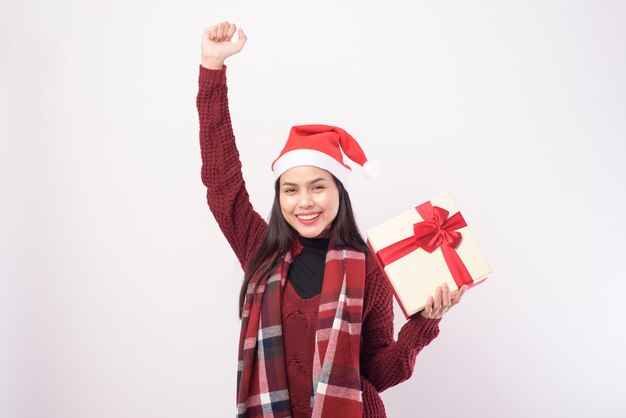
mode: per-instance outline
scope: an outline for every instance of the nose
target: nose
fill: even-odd
[[[307,208],[313,206],[313,200],[308,192],[303,192],[300,197],[299,202],[299,206],[303,208]]]

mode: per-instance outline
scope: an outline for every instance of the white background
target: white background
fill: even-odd
[[[359,140],[370,158],[380,161],[385,173],[372,182],[356,171],[349,188],[362,231],[442,192],[451,192],[495,272],[485,283],[474,289],[441,322],[441,335],[419,355],[412,379],[383,393],[389,417],[549,417],[626,416],[623,377],[626,373],[624,320],[626,173],[624,162],[626,131],[626,1],[528,1],[304,2],[113,1],[2,2],[0,13],[0,279],[0,417],[105,418],[228,417],[234,414],[238,328],[237,298],[242,272],[208,209],[201,180],[196,93],[202,28],[226,19],[243,26],[249,38],[243,52],[227,61],[231,113],[251,197],[257,210],[266,217],[273,196],[270,163],[277,156],[292,125],[315,122],[341,126]],[[405,322],[397,309],[396,330]]]

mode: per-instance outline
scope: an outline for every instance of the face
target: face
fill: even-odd
[[[299,166],[290,169],[281,175],[279,182],[279,196],[281,211],[284,218],[301,236],[308,238],[324,238],[329,236],[332,224],[338,212],[339,206],[339,192],[331,175],[328,171],[312,166]]]

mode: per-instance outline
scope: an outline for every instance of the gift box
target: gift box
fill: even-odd
[[[401,214],[367,231],[367,243],[390,284],[397,300],[407,318],[423,309],[429,296],[434,296],[436,288],[443,283],[447,283],[452,295],[466,283],[470,288],[484,281],[492,271],[462,216],[450,195],[446,193]]]

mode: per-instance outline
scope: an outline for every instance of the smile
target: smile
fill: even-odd
[[[315,214],[307,215],[296,215],[299,219],[304,220],[311,220],[317,218],[319,215],[319,213]]]

